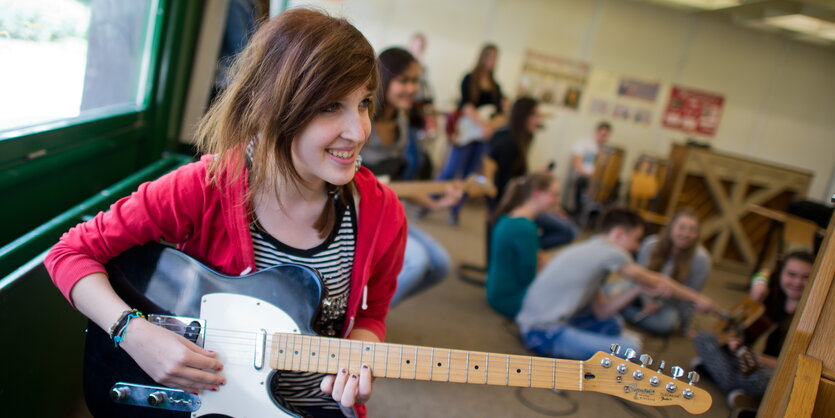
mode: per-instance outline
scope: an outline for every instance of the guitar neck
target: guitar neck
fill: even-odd
[[[273,369],[334,374],[343,368],[357,372],[363,364],[372,367],[374,376],[401,379],[558,389],[569,390],[583,390],[584,375],[582,362],[578,361],[516,355],[512,355],[384,343],[378,343],[295,334],[278,333],[273,335],[271,347],[270,364]]]

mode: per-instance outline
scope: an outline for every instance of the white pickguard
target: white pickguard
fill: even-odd
[[[272,370],[269,363],[270,341],[272,334],[276,332],[289,333],[299,333],[299,328],[292,318],[279,308],[263,301],[252,297],[226,293],[213,293],[202,296],[200,317],[206,320],[206,334],[204,348],[218,353],[218,358],[224,364],[222,374],[228,382],[216,392],[203,390],[201,394],[202,407],[191,416],[198,417],[209,414],[222,414],[236,418],[281,417],[290,417],[274,403],[269,392],[269,376]],[[255,368],[256,337],[262,330],[266,330],[267,336],[263,365],[260,370]]]

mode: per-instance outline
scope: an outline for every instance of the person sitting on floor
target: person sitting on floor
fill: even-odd
[[[814,258],[811,253],[804,251],[789,253],[768,280],[768,291],[764,299],[765,311],[762,317],[746,330],[742,338],[732,338],[725,345],[721,345],[714,334],[707,332],[701,332],[692,340],[699,356],[691,362],[697,370],[702,369],[728,396],[727,400],[731,407],[748,406],[755,406],[763,395],[777,364],[777,359],[795,313],[813,268]],[[767,338],[762,354],[753,355],[754,364],[741,364],[738,359],[744,357],[752,358],[744,352],[761,338]],[[749,296],[753,298],[757,296],[752,292]],[[755,274],[753,281],[759,280]]]
[[[534,222],[538,215],[548,210],[560,202],[558,181],[548,174],[542,173],[535,173],[525,176],[517,177],[509,182],[509,187],[497,209],[491,243],[491,261],[489,265],[486,286],[487,302],[499,313],[510,318],[515,317],[521,306],[527,287],[535,277],[539,264],[539,252],[540,248],[538,227]]]
[[[637,260],[639,264],[653,271],[659,272],[698,292],[703,288],[711,268],[710,254],[699,242],[699,219],[693,211],[684,208],[675,214],[666,228],[658,235],[652,235],[644,239],[639,250]],[[679,329],[686,332],[690,327],[693,313],[690,305],[676,300],[662,300],[643,294],[619,312],[626,321],[654,335],[668,335]],[[618,289],[623,292],[629,286],[628,282],[619,282],[607,286],[607,290]]]
[[[600,234],[583,242],[573,244],[560,252],[540,271],[527,291],[520,311],[516,318],[524,345],[539,354],[558,358],[585,359],[615,343],[639,351],[641,343],[637,337],[625,334],[617,312],[629,303],[643,291],[659,296],[664,295],[690,301],[701,311],[714,311],[716,306],[711,299],[680,284],[668,277],[640,266],[632,260],[631,252],[637,249],[644,230],[643,221],[635,212],[614,207],[604,214],[600,223]],[[616,271],[640,285],[609,299],[601,289],[608,275]]]

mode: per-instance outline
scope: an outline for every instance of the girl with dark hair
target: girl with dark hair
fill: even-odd
[[[638,253],[637,262],[652,271],[659,272],[696,291],[700,292],[704,286],[711,268],[710,254],[699,242],[699,220],[696,213],[688,209],[683,209],[675,213],[667,227],[658,235],[652,235],[644,239]],[[622,316],[629,322],[655,335],[667,335],[677,330],[688,331],[692,318],[692,307],[688,304],[673,300],[661,300],[643,295],[621,311]]]
[[[514,102],[510,112],[510,119],[508,125],[499,129],[490,140],[487,155],[497,163],[493,181],[497,189],[497,196],[488,200],[488,211],[492,213],[502,198],[508,181],[512,178],[524,175],[528,173],[527,157],[534,138],[534,134],[543,120],[538,111],[538,103],[535,99],[528,97],[521,97]],[[536,217],[535,222],[541,231],[540,238],[540,245],[542,249],[549,249],[569,243],[575,239],[578,234],[578,229],[569,218],[560,205],[555,205],[550,210],[542,212]],[[547,168],[542,172],[550,172],[553,168]]]
[[[742,406],[742,399],[747,398],[748,404],[752,401],[757,402],[763,395],[777,363],[777,359],[788,332],[794,314],[797,308],[812,271],[814,258],[810,252],[799,251],[787,254],[769,279],[769,290],[764,302],[765,312],[758,322],[746,330],[742,338],[733,338],[724,346],[720,345],[715,335],[707,332],[700,333],[692,340],[699,357],[693,360],[693,365],[703,368],[716,383],[722,391],[728,394],[728,402],[731,407]],[[739,366],[738,355],[762,338],[766,338],[763,352],[754,356],[756,360],[753,370],[744,370]]]
[[[520,176],[510,181],[507,190],[494,215],[490,254],[486,286],[487,302],[499,313],[510,318],[515,317],[521,307],[528,285],[533,281],[539,267],[539,235],[538,228],[534,221],[536,217],[559,203],[559,184],[550,174],[536,173],[525,176]]]
[[[113,290],[103,265],[129,248],[161,239],[228,276],[241,276],[282,263],[304,264],[321,272],[327,293],[314,328],[326,336],[381,342],[385,336],[385,320],[402,263],[406,237],[406,222],[402,206],[390,189],[383,187],[367,169],[359,167],[357,158],[370,133],[378,75],[374,50],[361,33],[347,21],[304,9],[294,9],[262,24],[233,65],[231,83],[212,105],[198,129],[199,148],[206,154],[198,161],[141,186],[138,191],[114,204],[109,211],[69,230],[48,254],[45,263],[57,286],[74,306],[104,330],[123,322],[119,346],[157,383],[189,391],[222,390],[226,380],[219,356],[140,317],[125,323],[122,319],[132,308]],[[364,415],[364,403],[371,395],[372,372],[367,365],[354,370],[342,369],[337,375],[279,372],[270,387],[292,409],[316,416]]]
[[[395,179],[402,178],[400,174],[406,164],[406,144],[414,138],[414,130],[409,126],[407,114],[413,104],[413,100],[418,90],[419,64],[409,52],[400,48],[388,48],[377,57],[381,76],[381,87],[378,92],[379,109],[372,123],[372,130],[369,142],[362,150],[363,163],[377,176],[385,175]],[[392,301],[392,306],[441,282],[449,272],[450,259],[446,250],[437,242],[414,225],[409,225],[404,264],[397,278],[398,286]],[[447,208],[456,203],[462,197],[460,191],[452,190],[437,200],[432,200],[427,196],[407,199],[428,210],[434,210]]]
[[[493,75],[496,64],[498,51],[496,45],[488,44],[482,48],[476,65],[472,72],[465,76],[461,84],[461,101],[457,109],[462,112],[460,126],[469,126],[473,129],[459,129],[458,138],[451,148],[447,161],[439,176],[440,180],[447,180],[455,178],[465,178],[480,168],[485,151],[487,139],[491,137],[495,130],[489,118],[504,113],[504,99],[501,89]],[[460,203],[452,208],[450,212],[450,223],[457,224],[459,211],[463,203],[463,198]],[[480,110],[490,106],[491,115],[481,115]]]

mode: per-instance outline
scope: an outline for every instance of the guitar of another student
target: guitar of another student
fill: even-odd
[[[703,413],[710,407],[712,400],[707,392],[692,385],[698,378],[692,371],[689,376],[690,382],[676,379],[684,373],[681,368],[671,367],[672,378],[650,368],[651,360],[648,355],[640,355],[641,365],[635,361],[636,354],[628,349],[625,358],[618,357],[616,348],[610,353],[599,352],[586,361],[579,361],[360,341],[317,336],[313,328],[324,291],[321,276],[314,270],[300,265],[281,265],[242,277],[230,277],[217,273],[180,251],[154,243],[131,249],[110,262],[107,267],[111,285],[128,303],[146,313],[150,322],[179,334],[203,347],[217,352],[227,383],[218,392],[206,391],[200,396],[159,385],[143,372],[123,350],[114,347],[107,334],[93,323],[89,325],[85,355],[85,395],[89,409],[95,416],[180,417],[228,416],[235,417],[298,416],[281,400],[274,397],[270,385],[276,370],[304,371],[334,374],[343,367],[355,373],[364,364],[369,365],[375,377],[600,392],[645,405],[660,406],[678,405],[691,413]]]
[[[747,297],[738,304],[728,311],[718,313],[719,319],[714,326],[713,331],[720,345],[727,345],[731,339],[741,339],[747,330],[753,327],[768,328],[774,325],[762,317],[765,310],[764,304]],[[746,345],[741,345],[731,351],[737,358],[739,370],[744,374],[750,374],[758,368],[759,364],[754,353]]]

